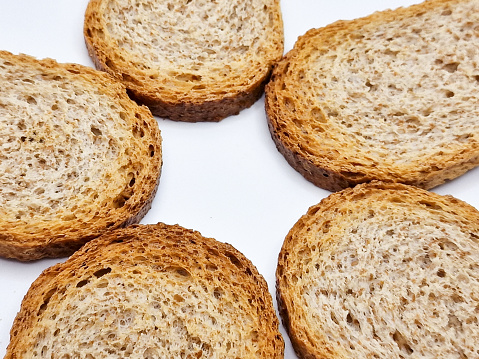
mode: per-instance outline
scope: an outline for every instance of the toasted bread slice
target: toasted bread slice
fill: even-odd
[[[215,1],[199,0],[132,0],[90,0],[85,16],[84,34],[88,50],[97,68],[106,71],[123,82],[134,99],[148,106],[155,115],[181,121],[195,122],[200,121],[218,121],[252,105],[263,93],[264,83],[268,80],[273,64],[282,57],[284,37],[279,0],[219,0]]]
[[[179,226],[160,225],[136,225],[114,231],[88,243],[65,262],[45,270],[33,284],[23,300],[21,309],[13,324],[10,343],[5,358],[76,357],[89,358],[283,358],[284,342],[278,330],[278,321],[266,282],[252,263],[233,247]]]
[[[373,182],[335,193],[313,207],[296,223],[287,236],[280,254],[277,270],[277,292],[280,311],[296,351],[301,358],[466,358],[476,357],[479,350],[479,313],[478,309],[479,277],[479,212],[467,204],[449,196],[441,196],[415,187],[399,184]]]
[[[350,21],[339,21],[324,28],[311,30],[298,39],[294,47],[275,69],[266,91],[266,109],[272,136],[279,150],[293,167],[316,185],[333,191],[373,180],[394,181],[429,189],[464,173],[479,164],[479,94],[477,90],[479,71],[476,65],[479,60],[479,40],[475,25],[479,20],[479,2],[470,0],[433,0],[406,8],[376,13],[367,17]]]
[[[86,242],[108,230],[138,222],[150,207],[158,184],[162,160],[160,132],[156,121],[147,107],[140,107],[127,96],[124,86],[105,73],[76,64],[59,64],[51,59],[37,60],[26,55],[16,55],[0,50],[0,136],[2,140],[0,157],[0,256],[28,260],[69,255]]]

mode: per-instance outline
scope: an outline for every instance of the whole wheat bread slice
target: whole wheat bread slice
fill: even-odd
[[[272,136],[279,150],[293,167],[316,185],[334,191],[370,180],[396,181],[429,189],[464,173],[479,164],[479,96],[477,89],[479,78],[479,39],[476,25],[479,21],[479,3],[474,0],[431,0],[418,5],[373,14],[367,17],[350,21],[340,21],[320,29],[312,29],[298,39],[294,47],[275,69],[266,91],[266,109]]]
[[[412,186],[373,182],[335,193],[311,208],[293,227],[286,238],[280,254],[277,270],[277,289],[280,311],[296,351],[301,358],[432,358],[439,359],[462,358],[477,358],[479,346],[479,212],[468,204],[449,196],[441,196]]]
[[[50,59],[38,60],[26,55],[16,55],[0,50],[0,136],[2,140],[0,149],[0,256],[26,260],[69,255],[87,241],[100,235],[106,231],[138,222],[150,207],[159,181],[162,159],[160,132],[156,121],[146,107],[140,107],[127,96],[124,86],[105,73],[75,64],[60,64]]]
[[[149,107],[154,114],[175,120],[192,122],[201,121],[218,121],[252,105],[262,94],[273,65],[283,54],[283,28],[279,0],[218,0],[214,1],[204,0],[132,0],[90,0],[85,16],[84,34],[88,50],[97,68],[106,71],[123,82],[133,98]]]
[[[266,283],[253,264],[232,246],[201,235],[197,232],[160,223],[156,225],[136,225],[114,231],[88,243],[65,262],[45,270],[33,284],[23,300],[21,308],[11,330],[11,339],[5,358],[158,358],[282,358],[284,345],[278,329],[278,321]]]

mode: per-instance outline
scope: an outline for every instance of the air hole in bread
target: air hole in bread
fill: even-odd
[[[135,180],[136,182],[134,175],[129,182],[129,187],[133,187],[135,183]]]
[[[94,126],[91,126],[91,132],[92,132],[94,136],[100,136],[102,135],[102,131],[98,128]]]
[[[321,123],[326,123],[327,121],[326,117],[325,117],[323,112],[320,108],[316,107],[310,111],[312,117],[317,121]]]
[[[224,292],[222,288],[218,287],[216,287],[213,292],[213,294],[216,299],[220,299],[224,294]]]
[[[37,104],[37,102],[35,98],[31,96],[28,96],[26,100],[28,104],[35,105]]]
[[[294,275],[292,275],[291,278],[291,282],[294,284],[296,284],[299,280],[298,276]]]
[[[68,68],[67,71],[73,74],[80,74],[80,71],[76,69],[72,68]],[[77,92],[76,94],[78,95]]]
[[[438,270],[436,274],[437,274],[438,277],[444,278],[446,275],[446,274],[445,270],[441,268],[441,269]]]
[[[50,300],[57,290],[57,288],[54,288],[47,292],[44,297],[44,301],[40,307],[38,311],[37,315],[39,315],[44,312],[47,307]]]
[[[294,111],[295,109],[294,102],[291,98],[287,97],[286,96],[283,100],[283,103],[285,107],[288,111]]]
[[[173,299],[177,302],[184,302],[185,300],[181,295],[177,294],[176,293],[173,297]]]
[[[419,204],[423,205],[429,208],[437,210],[442,210],[442,207],[438,204],[434,202],[430,201],[420,201]]]
[[[355,180],[361,180],[364,176],[364,174],[356,172],[350,171],[341,171],[340,173],[343,175]]]
[[[311,252],[309,248],[309,247],[303,249],[298,251],[298,253],[297,253],[299,258],[309,258],[310,254],[311,256]],[[325,234],[326,233],[329,231],[329,226],[326,222],[323,228],[327,229],[326,230]],[[324,232],[324,229],[323,230]]]
[[[65,215],[62,217],[62,220],[67,221],[72,221],[76,219],[76,215],[72,213]],[[74,232],[77,229],[72,228],[72,229],[70,230]]]
[[[138,126],[137,125],[134,129],[133,127],[133,135],[138,138],[143,138],[145,136],[145,132],[144,132],[143,128],[142,128]]]
[[[330,314],[331,319],[335,324],[339,325],[339,322],[335,314],[333,314],[335,313],[331,311]]]
[[[213,271],[212,272],[217,270],[219,268],[216,265],[212,264],[210,264],[210,263],[206,265],[206,269],[209,271]]]
[[[445,93],[446,98],[450,98],[454,97],[455,93],[453,91],[447,90],[443,93]]]
[[[197,75],[193,74],[183,73],[184,74],[179,74],[175,76],[176,79],[180,81],[189,82],[196,82],[201,81],[202,77],[201,75]]]
[[[45,191],[46,190],[42,187],[38,187],[40,188],[36,188],[34,191],[34,194],[39,195],[43,194]]]
[[[335,118],[339,116],[339,113],[338,112],[334,110],[331,110],[327,112],[327,116],[330,117],[331,117]]]
[[[77,283],[76,287],[79,288],[85,286],[87,283],[88,285],[89,280],[88,279],[84,279],[86,280],[83,280]]]
[[[459,248],[458,247],[455,243],[451,241],[446,238],[442,238],[437,241],[437,244],[441,250],[454,251],[455,251]]]
[[[112,207],[116,209],[121,208],[123,207],[131,196],[129,193],[123,192],[122,192],[114,199],[112,203]],[[110,224],[113,225],[113,224],[114,223]]]
[[[208,248],[208,253],[212,255],[213,256],[218,257],[219,255],[218,251],[217,250],[212,248]]]
[[[55,111],[59,109],[59,108],[58,104],[53,104],[51,107],[52,110]]]
[[[458,62],[450,62],[452,63],[445,64],[443,67],[443,69],[450,73],[457,71],[459,64]]]
[[[128,118],[128,116],[125,112],[121,111],[119,114],[120,118],[124,121]]]
[[[364,84],[370,89],[367,91],[372,92],[377,90],[377,85],[376,85],[372,83],[369,80]]]
[[[365,38],[366,37],[362,34],[357,32],[353,32],[355,33],[350,34],[350,38],[354,40],[360,40]]]
[[[395,341],[401,351],[405,352],[405,353],[410,355],[411,354],[414,352],[408,342],[400,332],[396,330],[392,335],[393,340]]]
[[[237,267],[241,269],[242,267],[242,265],[240,261],[233,253],[229,252],[225,252],[225,255],[230,259],[231,263],[235,265]]]
[[[104,268],[96,271],[92,274],[96,277],[99,278],[107,274],[109,274],[112,270],[112,269],[108,267],[109,268]]]
[[[159,357],[159,355],[157,349],[153,348],[147,348],[143,353],[143,358],[146,359],[154,359]]]
[[[155,153],[154,148],[154,146],[150,144],[149,147],[149,151],[150,157],[154,157]]]
[[[304,130],[302,121],[296,118],[292,119],[292,120],[296,127],[300,128],[302,131],[302,133],[308,133]],[[306,150],[304,146],[301,144],[299,144],[299,147],[304,151]]]
[[[96,284],[96,288],[104,288],[108,287],[109,283],[108,280],[101,280],[100,282]]]
[[[184,268],[180,267],[170,267],[172,268],[167,268],[167,270],[171,271],[177,275],[184,278],[189,278],[191,275],[189,271]]]
[[[347,323],[355,329],[359,331],[361,330],[361,327],[359,322],[349,311],[346,317],[346,319]]]

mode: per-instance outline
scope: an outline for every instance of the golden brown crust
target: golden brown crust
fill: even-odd
[[[110,99],[111,106],[117,106],[128,127],[123,124],[111,122],[105,122],[108,126],[126,131],[131,138],[124,138],[124,143],[118,143],[116,160],[124,164],[121,169],[126,174],[106,173],[103,182],[92,185],[88,182],[91,178],[68,179],[71,181],[86,181],[79,191],[88,191],[84,198],[79,195],[75,195],[72,203],[60,203],[65,208],[62,212],[58,211],[56,217],[39,216],[27,208],[16,208],[22,213],[28,213],[22,218],[12,222],[11,213],[4,213],[0,219],[0,256],[26,261],[47,257],[58,257],[70,255],[88,241],[99,236],[105,232],[139,222],[150,208],[158,186],[162,163],[161,135],[156,121],[146,107],[136,105],[127,95],[124,86],[106,74],[77,64],[60,64],[50,59],[39,60],[26,55],[14,55],[2,50],[0,58],[22,69],[15,75],[22,79],[21,71],[36,73],[45,81],[65,81],[85,90]],[[57,133],[48,129],[57,126],[62,127],[63,114],[53,118],[49,113],[44,113],[43,121],[45,129],[44,136],[54,144]],[[77,154],[69,153],[68,145],[58,143],[57,146],[65,158],[59,157],[55,161],[60,162]],[[110,108],[99,109],[99,117],[111,119],[119,114]],[[46,157],[48,148],[42,150],[40,146],[39,153],[33,152],[30,157]],[[38,177],[34,177],[48,188],[53,179]],[[4,156],[18,156],[22,150],[16,154],[5,151]],[[80,104],[79,106],[95,107],[94,102]],[[50,199],[46,195],[38,194],[47,204]],[[54,99],[44,98],[45,103],[52,102],[49,106],[54,106]],[[15,186],[6,179],[2,186]],[[99,203],[92,198],[105,198],[104,203]],[[71,169],[85,174],[82,168]],[[91,158],[88,166],[96,166]],[[32,201],[38,197],[31,192]],[[127,148],[134,143],[136,148]],[[95,119],[89,118],[82,121],[90,121]],[[71,187],[67,183],[65,191]],[[38,168],[32,170],[42,172]],[[112,138],[109,142],[118,140]],[[32,127],[27,123],[25,127]],[[92,194],[96,190],[97,195]]]
[[[196,74],[182,73],[194,70],[184,68],[178,63],[176,70],[163,69],[160,65],[137,65],[135,55],[124,48],[120,49],[114,37],[109,31],[105,16],[108,11],[104,0],[91,0],[85,14],[84,36],[88,51],[97,68],[107,72],[124,83],[133,99],[149,107],[153,114],[174,120],[187,122],[210,121],[219,121],[226,117],[237,114],[243,109],[249,107],[261,97],[266,83],[269,79],[273,64],[280,59],[283,53],[283,27],[279,0],[266,1],[261,11],[265,12],[270,22],[261,24],[267,39],[257,53],[245,52],[241,71],[235,70],[235,75],[231,69],[231,74],[225,73],[221,79],[205,66]],[[165,30],[165,34],[180,31],[173,26]],[[171,13],[179,19],[183,14],[184,8],[181,13]],[[211,45],[204,44],[205,51],[211,51]],[[219,6],[213,11],[221,13],[223,9]],[[167,1],[156,1],[161,5]],[[205,14],[205,20],[211,14]],[[209,35],[200,35],[205,37],[204,42]],[[134,38],[128,41],[135,42]],[[168,5],[169,10],[173,5]],[[139,3],[132,6],[140,6]],[[143,71],[140,67],[145,66]],[[194,3],[188,5],[193,7]]]
[[[459,129],[457,134],[453,134],[458,125],[453,121],[454,111],[444,114],[448,105],[446,101],[440,102],[440,91],[424,98],[419,110],[404,115],[412,106],[397,95],[373,103],[369,98],[363,102],[357,100],[377,84],[366,82],[363,87],[361,75],[346,73],[329,73],[330,69],[325,70],[328,81],[337,81],[341,77],[351,76],[351,81],[358,81],[357,89],[353,86],[350,94],[342,96],[347,90],[334,89],[338,103],[328,103],[325,99],[331,83],[313,76],[321,76],[321,63],[345,63],[352,60],[340,45],[347,43],[346,49],[363,48],[368,49],[384,45],[386,54],[402,54],[400,44],[389,53],[388,43],[392,40],[382,33],[394,29],[394,24],[407,24],[403,28],[413,29],[425,37],[430,28],[415,29],[415,19],[430,13],[450,15],[455,6],[460,7],[469,1],[433,0],[409,7],[375,13],[367,17],[350,21],[339,21],[324,28],[310,30],[298,39],[294,47],[275,67],[270,81],[266,88],[265,104],[269,128],[274,142],[289,164],[315,185],[333,191],[375,180],[398,182],[429,189],[461,175],[479,164],[478,143],[473,130]],[[397,133],[412,131],[415,127],[418,144],[430,143],[429,147],[418,155],[410,153],[418,146],[415,142],[409,150],[394,146],[410,141]],[[375,118],[377,112],[378,122],[395,124],[396,116],[404,116],[404,124],[398,123],[395,138],[391,141],[392,126],[388,129],[371,130],[377,124],[368,118]],[[447,118],[451,113],[451,123],[434,129],[434,120],[425,109],[434,103],[438,104],[434,116]],[[408,60],[401,56],[395,64],[384,55],[383,71],[389,73],[389,67],[395,69]],[[449,131],[450,140],[444,141],[430,139],[429,131]],[[343,116],[342,111],[351,103],[358,108],[354,113]],[[403,79],[396,78],[389,88],[394,89],[404,83]],[[445,86],[451,89],[450,97],[454,99],[454,84],[445,80]],[[362,54],[365,63],[372,62],[366,51]],[[442,64],[442,55],[430,55],[436,58],[436,64]],[[459,121],[469,127],[469,119],[464,116]],[[392,113],[381,119],[389,105]],[[449,147],[441,152],[432,148]],[[470,111],[464,106],[464,112],[471,116]],[[359,64],[353,71],[362,71]],[[381,87],[377,92],[388,92]],[[327,99],[336,98],[333,93]],[[373,144],[371,137],[377,142],[377,146]],[[310,83],[317,87],[309,89]],[[393,34],[398,40],[401,35]],[[464,95],[466,106],[470,107]],[[424,68],[430,65],[425,61]],[[410,122],[417,121],[413,126]],[[401,152],[398,156],[394,151]],[[431,76],[435,76],[431,69]]]
[[[234,327],[252,319],[257,327],[252,328],[257,346],[255,357],[266,358],[282,358],[284,346],[281,335],[278,330],[278,322],[266,282],[251,262],[232,246],[201,236],[198,232],[185,229],[177,225],[167,225],[160,223],[156,225],[135,225],[108,233],[90,242],[64,262],[45,270],[33,284],[23,300],[22,305],[11,330],[11,339],[5,358],[18,358],[34,352],[36,331],[46,323],[59,329],[54,336],[59,337],[66,334],[65,323],[49,322],[49,318],[64,301],[71,301],[75,307],[75,288],[99,285],[95,281],[104,274],[107,283],[115,278],[125,280],[131,293],[142,292],[142,283],[131,284],[129,274],[136,273],[136,278],[149,278],[147,287],[154,287],[151,292],[173,290],[185,280],[189,281],[189,293],[176,293],[186,297],[193,292],[196,284],[203,286],[205,293],[195,293],[204,297],[200,308],[187,307],[195,312],[207,311],[220,322],[219,316],[230,314],[214,312],[214,300],[221,297],[226,301],[234,297],[238,310],[238,318],[225,318],[232,330],[218,338],[204,338],[210,334],[199,331],[206,343],[201,347],[207,351],[212,350],[208,346],[223,340],[229,340]],[[116,348],[109,347],[109,340],[101,332],[121,334],[119,328],[104,326],[93,341],[102,348],[99,353],[104,354]],[[175,307],[171,302],[172,309],[164,308],[157,311],[149,308],[148,318],[157,318],[156,327],[170,327],[171,323],[161,321],[162,316],[174,315]],[[182,337],[174,345],[187,350],[188,338]],[[93,306],[102,306],[103,313],[109,310],[104,298],[100,298],[103,303],[93,302]],[[149,305],[145,303],[124,302],[125,308],[132,308],[136,305]],[[147,346],[154,351],[158,338],[153,338]],[[162,274],[173,272],[168,281],[164,281]],[[72,333],[68,340],[75,344],[78,339]],[[176,285],[170,282],[174,277],[179,281]],[[242,342],[233,342],[232,346],[241,346]],[[72,345],[70,354],[79,349]],[[151,335],[144,329],[141,336]],[[53,344],[44,341],[45,348]],[[189,326],[189,330],[192,334],[196,329]],[[202,323],[188,325],[201,327]],[[243,340],[249,340],[245,331]],[[63,313],[56,313],[58,319]],[[56,332],[51,327],[48,332]],[[110,292],[115,290],[108,287]],[[131,336],[137,335],[132,331]]]
[[[422,339],[408,335],[404,325],[413,317],[418,328],[427,327],[425,331],[415,335],[432,336],[444,332],[445,338],[455,338],[448,322],[439,324],[426,313],[434,312],[434,298],[440,297],[442,303],[448,303],[448,284],[427,283],[428,275],[421,274],[431,266],[431,272],[447,278],[442,273],[462,272],[462,265],[471,278],[477,278],[478,270],[470,270],[470,261],[479,255],[477,243],[479,212],[468,204],[450,196],[443,196],[408,185],[373,181],[340,191],[329,196],[310,208],[291,229],[286,237],[278,259],[276,278],[277,300],[279,311],[296,353],[301,358],[352,358],[350,348],[362,357],[374,357],[375,350],[395,350],[388,341],[389,335],[381,335],[381,318],[376,307],[371,309],[380,299],[384,314],[383,322],[387,324],[387,331],[394,334],[396,329],[403,332],[410,344],[405,344],[397,337],[393,338],[393,347],[398,345],[399,349],[448,359],[446,348],[450,341],[444,340],[435,348],[419,348]],[[364,243],[379,240],[386,254],[381,263],[392,262],[400,246],[404,256],[398,256],[400,263],[419,262],[418,266],[409,268],[409,273],[418,272],[400,284],[405,286],[401,289],[394,288],[398,279],[389,281],[389,289],[396,290],[386,295],[394,296],[399,291],[418,294],[410,299],[405,295],[400,305],[394,306],[384,297],[374,299],[376,284],[388,276],[380,277],[386,268],[371,268],[370,273],[363,269],[355,272],[356,267],[367,268],[368,264],[348,253],[341,257],[359,261],[351,264],[351,269],[346,261],[336,260],[345,251],[369,253],[367,248],[360,246],[363,242],[350,238],[355,237],[359,230],[366,238]],[[455,352],[466,352],[478,349],[474,338],[478,335],[477,326],[472,319],[462,323],[461,332],[467,327],[474,333],[469,343],[452,340]],[[367,315],[354,322],[355,312],[350,309],[362,303],[358,297],[366,299]],[[406,309],[422,302],[418,287],[429,290],[429,299],[433,298],[426,308],[418,304],[419,310]],[[456,255],[467,260],[428,261],[436,253],[441,253],[451,250],[445,257]],[[314,284],[320,280],[336,275],[344,266],[344,272],[334,285]],[[461,301],[470,302],[469,291],[461,287],[452,289],[452,296],[461,292]],[[411,227],[422,229],[429,227],[441,234],[433,236],[426,235],[427,231],[414,233]],[[345,326],[353,330],[350,338],[342,326],[341,313],[348,313],[349,309],[352,315],[344,318]],[[367,335],[369,329],[376,335],[366,338],[367,343],[361,343],[363,337],[355,340],[363,330]],[[365,221],[373,221],[376,217],[378,231],[370,227],[362,227]],[[420,243],[416,246],[427,253],[415,253],[409,246],[410,241]],[[380,254],[365,255],[371,266],[378,265],[374,258]],[[454,238],[443,238],[445,232],[462,233]],[[318,297],[330,295],[331,302],[320,302]],[[342,292],[342,285],[347,282],[353,287]],[[338,303],[343,303],[339,311],[333,306]],[[446,282],[455,287],[455,278]],[[310,317],[321,318],[321,323],[314,321]],[[306,276],[318,279],[310,283]],[[465,248],[461,253],[454,253],[458,248]],[[370,352],[372,345],[381,344]],[[396,273],[391,273],[389,278],[395,278]],[[439,248],[438,252],[433,251],[435,246]],[[306,305],[306,290],[309,300]],[[408,328],[413,334],[415,328]],[[400,231],[398,238],[393,236]]]
[[[217,122],[227,117],[239,114],[240,111],[251,106],[262,96],[266,82],[269,78],[269,72],[266,77],[260,82],[256,83],[250,89],[230,97],[226,97],[216,100],[200,102],[189,102],[179,103],[165,102],[151,94],[143,95],[141,91],[131,90],[130,95],[133,99],[147,106],[157,116],[177,121],[188,122],[195,122],[204,121]]]

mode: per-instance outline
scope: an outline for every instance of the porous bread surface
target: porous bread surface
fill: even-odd
[[[283,53],[283,31],[279,0],[228,1],[184,0],[180,1],[158,0],[91,0],[85,15],[85,37],[88,48],[98,67],[109,72],[123,81],[137,99],[146,103],[155,114],[185,121],[218,120],[252,104],[262,93],[264,82],[268,77],[274,62],[280,59]]]
[[[324,28],[311,30],[301,37],[275,70],[266,92],[266,106],[272,135],[279,149],[293,166],[313,183],[332,191],[375,179],[411,184],[428,189],[460,175],[479,163],[477,90],[479,75],[476,64],[479,60],[479,39],[476,25],[479,20],[479,2],[475,0],[433,0],[406,8],[376,13],[368,17],[351,21],[340,21]]]
[[[344,358],[476,358],[479,351],[479,214],[476,209],[449,196],[443,197],[408,185],[372,183],[335,193],[312,208],[295,225],[287,236],[279,257],[277,272],[277,288],[280,311],[299,357]]]
[[[89,238],[97,236],[109,227],[117,227],[138,221],[149,207],[157,186],[161,165],[161,139],[157,124],[148,109],[138,106],[127,97],[124,87],[106,74],[77,65],[61,65],[51,60],[36,60],[27,56],[0,52],[0,135],[2,139],[0,152],[0,255],[22,259],[36,259],[40,257],[71,254],[73,247],[79,247]]]
[[[231,246],[203,237],[198,233],[180,227],[159,225],[133,226],[113,232],[89,243],[66,262],[46,270],[34,283],[25,298],[11,331],[11,341],[5,358],[63,358],[108,358],[112,357],[147,358],[200,358],[283,358],[283,341],[278,329],[278,322],[266,283],[251,262]]]

